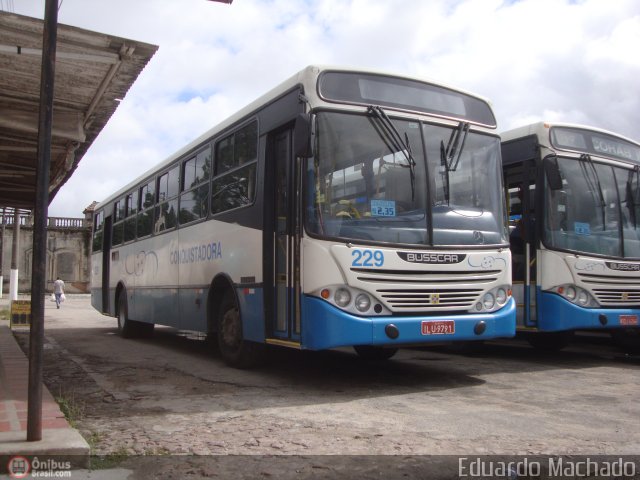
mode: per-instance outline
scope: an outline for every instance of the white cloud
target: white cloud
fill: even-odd
[[[379,69],[430,78],[470,90],[492,100],[501,130],[543,119],[589,124],[640,139],[640,56],[636,51],[640,43],[640,2],[633,0],[416,0],[234,0],[232,6],[203,0],[110,0],[63,0],[59,22],[154,44],[161,47],[49,209],[51,215],[80,216],[81,208],[95,200],[100,200],[309,63],[340,64]],[[41,0],[14,1],[16,13],[42,17]]]

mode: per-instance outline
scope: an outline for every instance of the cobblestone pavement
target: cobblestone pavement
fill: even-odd
[[[315,352],[272,350],[269,362],[255,371],[228,369],[203,339],[159,327],[151,340],[125,340],[116,335],[115,320],[92,311],[86,297],[71,298],[60,310],[46,308],[45,382],[54,397],[62,398],[75,425],[92,446],[94,455],[121,459],[120,465],[138,473],[130,478],[198,478],[235,471],[235,478],[267,478],[289,472],[305,478],[332,478],[340,469],[357,468],[363,478],[421,478],[425,465],[419,455],[439,455],[634,454],[640,451],[640,434],[636,425],[640,411],[637,357],[625,355],[599,336],[555,354],[540,354],[519,341],[491,343],[472,353],[461,354],[447,348],[403,350],[388,362],[364,362],[349,351]],[[17,333],[18,340],[26,349],[28,333]],[[392,469],[394,476],[379,477],[387,469]],[[430,459],[430,465],[453,458]]]

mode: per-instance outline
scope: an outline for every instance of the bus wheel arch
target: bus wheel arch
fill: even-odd
[[[262,346],[244,339],[242,323],[242,317],[238,300],[231,281],[223,276],[219,276],[212,282],[208,304],[208,336],[216,332],[216,343],[221,356],[227,365],[237,368],[250,368],[256,365],[260,358],[262,350]]]
[[[207,336],[210,337],[217,335],[217,321],[218,313],[227,290],[233,293],[233,284],[230,278],[225,275],[217,275],[211,283],[207,299]]]
[[[116,313],[118,333],[124,338],[147,338],[152,336],[154,329],[154,324],[145,322],[134,321],[129,318],[128,300],[126,287],[121,283],[119,283],[116,289],[115,304],[116,302]]]

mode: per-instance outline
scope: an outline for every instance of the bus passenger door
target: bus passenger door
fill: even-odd
[[[110,288],[110,274],[111,254],[112,232],[112,216],[106,216],[104,223],[103,241],[102,260],[102,280],[101,284],[102,300],[102,312],[113,314],[116,312],[110,312],[109,296]]]
[[[510,244],[512,259],[513,294],[517,304],[517,327],[533,327],[537,326],[536,315],[536,261],[537,253],[535,237],[535,187],[536,171],[534,162],[528,160],[523,162],[510,165],[504,168],[504,182],[508,197]]]
[[[265,183],[264,272],[265,304],[267,323],[267,337],[277,341],[290,342],[294,345],[299,342],[300,329],[299,300],[300,289],[299,272],[299,248],[297,196],[298,172],[292,149],[293,129],[289,128],[270,134],[268,138]]]

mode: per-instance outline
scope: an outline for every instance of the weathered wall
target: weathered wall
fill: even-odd
[[[52,291],[53,282],[58,276],[64,281],[67,293],[89,293],[90,255],[90,229],[84,219],[57,219],[49,219],[49,226],[47,230],[47,290]],[[18,265],[19,275],[19,293],[28,293],[31,288],[32,248],[33,228],[26,222],[20,228]],[[4,294],[8,296],[13,242],[13,225],[6,225],[2,242],[3,251],[2,272],[4,279]]]

